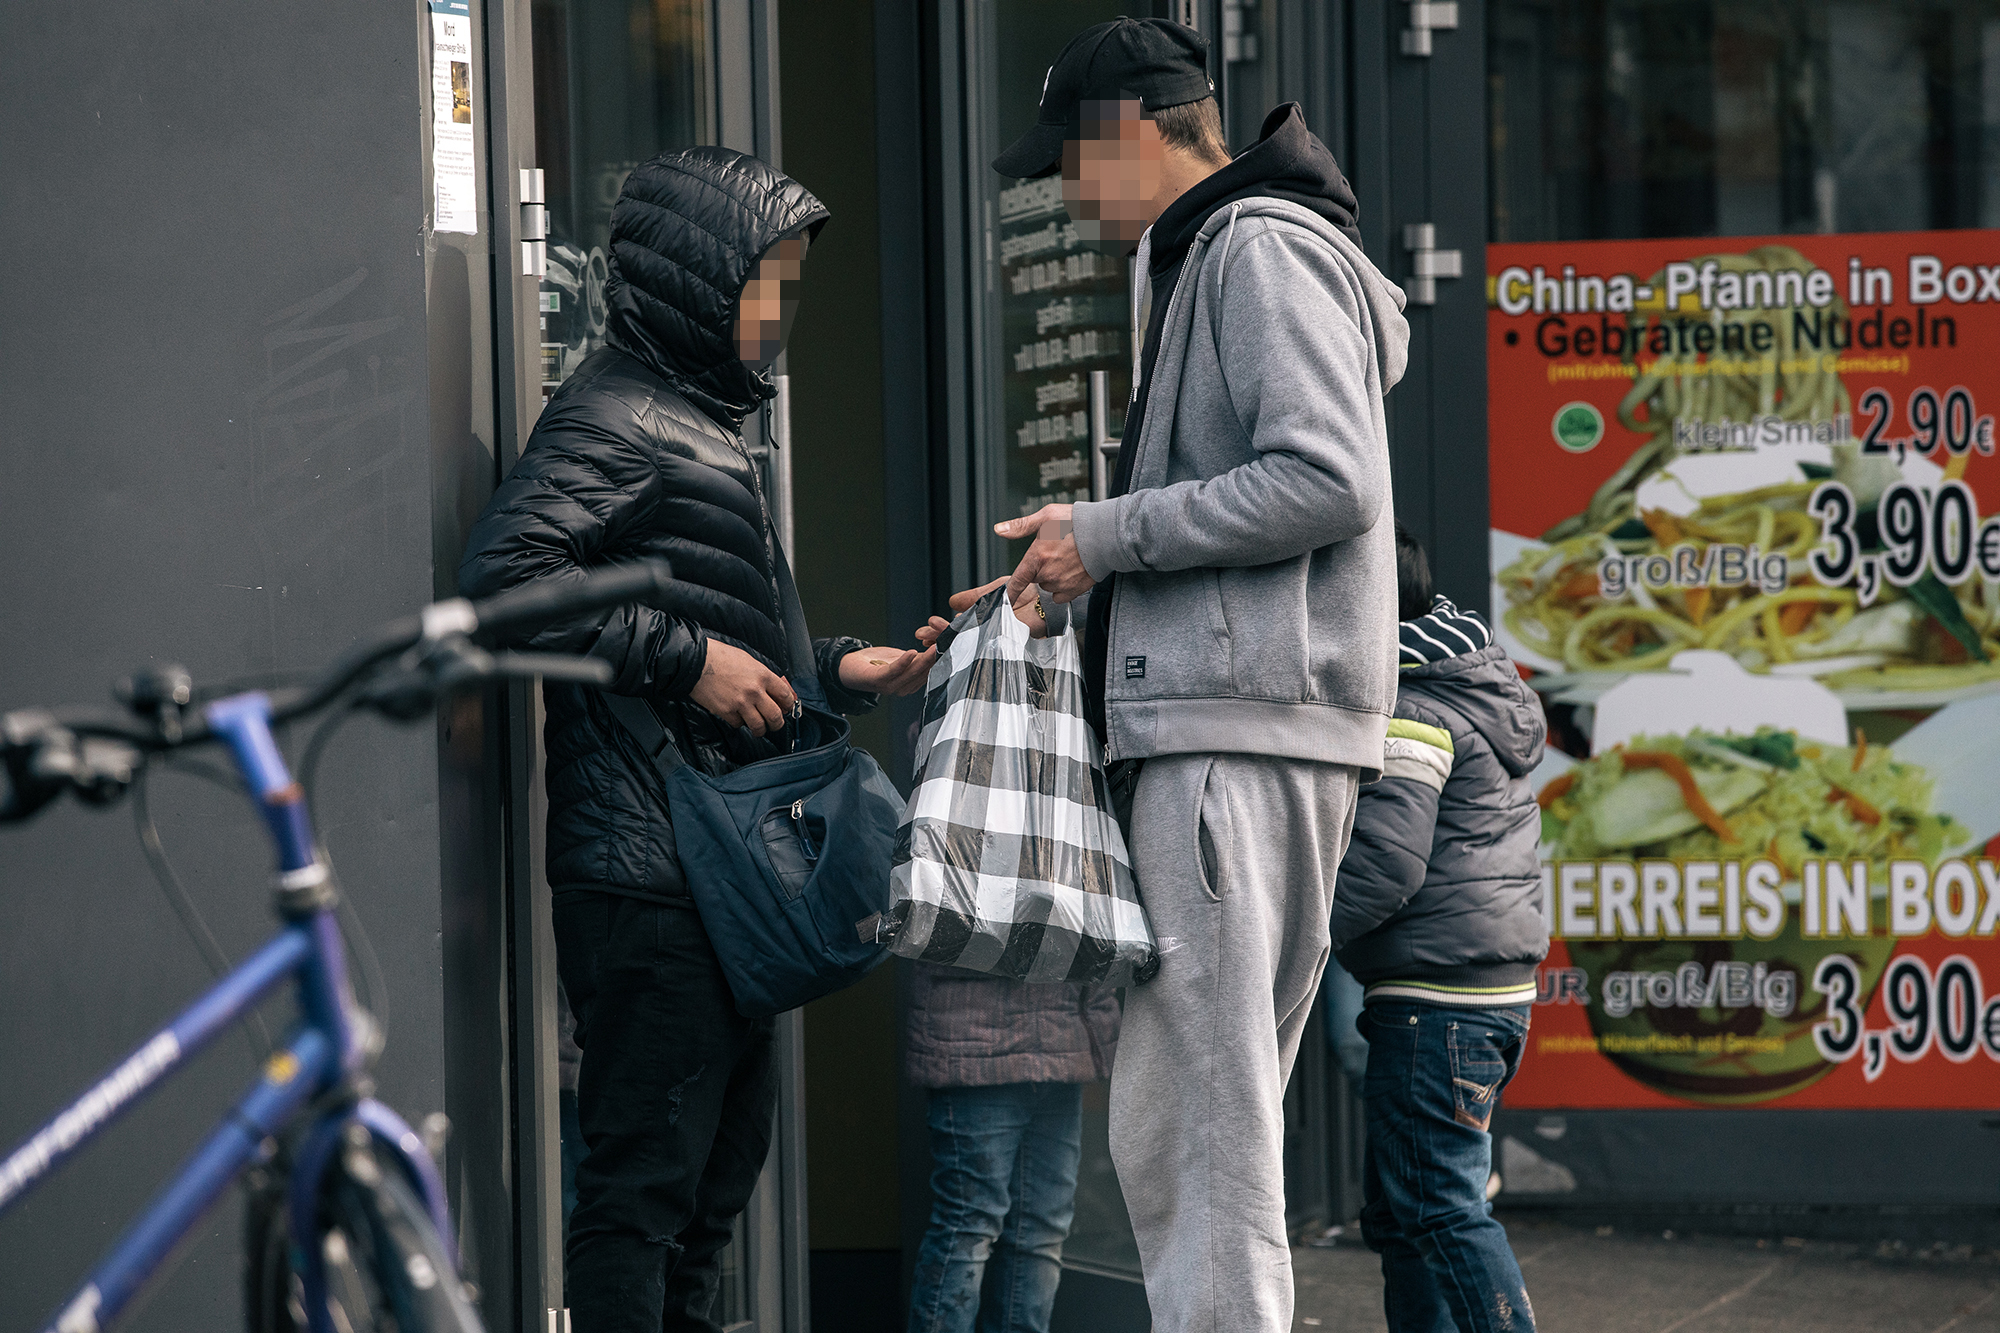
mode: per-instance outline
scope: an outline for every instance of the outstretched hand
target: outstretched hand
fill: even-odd
[[[996,524],[996,534],[1012,540],[1032,535],[1035,539],[1011,576],[951,595],[948,606],[956,616],[997,588],[1006,587],[1007,600],[1034,637],[1044,637],[1049,630],[1043,603],[1065,604],[1089,591],[1094,585],[1081,560],[1072,530],[1072,505],[1053,503],[1030,515]],[[915,631],[920,646],[933,647],[951,621],[934,615],[927,625]]]
[[[936,658],[935,648],[926,644],[926,650],[863,648],[845,653],[839,660],[838,674],[842,686],[857,693],[872,693],[896,696],[908,695],[922,687]]]

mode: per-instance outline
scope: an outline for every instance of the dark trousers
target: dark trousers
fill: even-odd
[[[576,1333],[713,1332],[721,1253],[758,1180],[770,1141],[776,1097],[772,1020],[740,1017],[697,912],[603,893],[566,894],[554,911],[559,974],[577,1020],[582,1057],[576,1106],[586,1151],[576,1170],[576,1201],[567,1241],[565,1293]]]
[[[1528,1008],[1453,1009],[1410,1003],[1367,1004],[1357,1025],[1369,1044],[1364,1090],[1365,1127],[1363,1237],[1380,1256],[1385,1280],[1384,1307],[1389,1333],[1533,1333],[1535,1323],[1518,1264],[1485,1196],[1492,1161],[1490,1119],[1498,1098],[1518,1068],[1529,1024]]]

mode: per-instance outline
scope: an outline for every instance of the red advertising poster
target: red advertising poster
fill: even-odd
[[[1488,249],[1491,521],[1496,630],[1549,708],[1553,745],[1535,780],[1543,809],[1544,902],[1552,939],[1526,1058],[1506,1100],[1517,1108],[1988,1108],[2000,1103],[2000,499],[1994,423],[2000,400],[2000,231],[1490,245]]]

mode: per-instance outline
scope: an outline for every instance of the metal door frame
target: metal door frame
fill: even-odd
[[[1465,278],[1436,280],[1436,305],[1412,304],[1407,312],[1412,338],[1407,376],[1387,398],[1397,516],[1428,546],[1437,584],[1461,604],[1487,612],[1489,595],[1484,264],[1487,199],[1484,6],[1466,2],[1457,6],[1457,28],[1431,31],[1429,56],[1403,53],[1413,5],[1347,4],[1350,26],[1349,159],[1362,214],[1363,247],[1388,275],[1400,281],[1415,276],[1403,229],[1410,224],[1433,223],[1439,248],[1458,251]]]

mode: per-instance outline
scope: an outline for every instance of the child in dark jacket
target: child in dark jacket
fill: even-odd
[[[1081,1151],[1082,1085],[1110,1077],[1120,1013],[1114,991],[1071,983],[1036,984],[919,963],[912,968],[905,1031],[905,1074],[911,1083],[929,1089],[929,1122],[933,1159],[931,1216],[913,1271],[909,1333],[1047,1333],[1062,1269],[1062,1249],[1073,1219]]]
[[[1541,708],[1481,618],[1433,594],[1424,548],[1398,525],[1401,676],[1381,781],[1361,790],[1350,846],[1340,867],[1331,920],[1336,958],[1366,988],[1359,1028],[1367,1040],[1363,1236],[1382,1258],[1390,1333],[1533,1333],[1533,1316],[1517,1262],[1485,1196],[1493,1157],[1489,1122],[1500,1093],[1519,1067],[1536,990],[1535,970],[1548,948],[1539,895],[1539,810],[1528,776],[1542,756],[1545,722]]]

